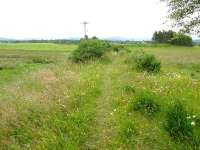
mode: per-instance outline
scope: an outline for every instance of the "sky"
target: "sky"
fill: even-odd
[[[160,2],[160,0],[0,0],[0,37],[23,39],[51,39],[62,38],[83,37],[83,26],[81,22],[85,21],[89,22],[87,29],[88,37],[95,36],[102,38],[117,37],[123,37],[133,39],[151,39],[154,30],[169,29],[169,25],[165,24],[167,17],[167,8],[165,3]]]

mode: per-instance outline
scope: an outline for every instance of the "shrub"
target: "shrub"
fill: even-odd
[[[187,46],[192,46],[193,45],[192,40],[193,39],[189,36],[179,33],[177,34],[171,39],[170,43],[174,45]]]
[[[131,57],[132,60],[133,58],[133,65],[135,65],[138,70],[141,70],[149,72],[159,72],[160,70],[161,65],[160,61],[156,59],[154,55],[144,53],[143,51],[136,51],[138,52],[134,52]]]
[[[89,39],[91,40],[81,40],[77,49],[72,52],[72,60],[76,62],[83,62],[94,58],[98,58],[102,57],[102,56],[106,50],[109,46],[109,43],[106,42],[101,40],[93,39]]]
[[[112,48],[114,52],[118,52],[124,49],[124,46],[122,45],[113,45]]]
[[[169,132],[170,136],[174,138],[174,139],[181,140],[188,139],[188,137],[191,137],[192,133],[192,128],[191,123],[187,118],[187,112],[183,106],[179,101],[178,103],[176,103],[172,106],[169,109],[167,114],[166,123],[166,130]]]
[[[132,109],[135,111],[140,111],[142,113],[149,115],[154,115],[155,113],[160,111],[160,106],[156,103],[155,102],[155,96],[152,94],[148,92],[144,92],[140,93],[136,98],[136,101],[132,102],[131,106],[131,110]]]

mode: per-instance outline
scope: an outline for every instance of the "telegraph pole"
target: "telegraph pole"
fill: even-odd
[[[87,32],[87,26],[88,22],[85,21],[82,23],[84,27],[84,38],[87,39],[88,39]]]

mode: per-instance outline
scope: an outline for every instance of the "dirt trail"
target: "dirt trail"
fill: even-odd
[[[97,100],[96,116],[95,121],[96,119],[96,126],[93,127],[96,128],[95,132],[91,138],[90,144],[89,145],[89,149],[95,150],[94,149],[99,150],[104,149],[108,149],[109,145],[111,144],[112,136],[114,133],[111,119],[113,111],[111,105],[112,87],[111,78],[111,74],[114,67],[115,61],[114,59],[113,62],[109,64],[105,65],[105,68],[103,73],[101,90],[102,94],[101,95]]]

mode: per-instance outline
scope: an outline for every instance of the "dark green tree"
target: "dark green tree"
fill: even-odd
[[[95,36],[93,36],[92,39],[96,40],[99,39]]]
[[[181,33],[177,33],[171,40],[170,43],[174,45],[187,46],[192,46],[193,45],[192,38],[189,36],[185,35]]]
[[[175,32],[171,31],[173,30],[166,31],[162,30],[164,31],[158,31],[154,32],[152,40],[156,42],[163,43],[169,43],[170,41],[174,36]]]

